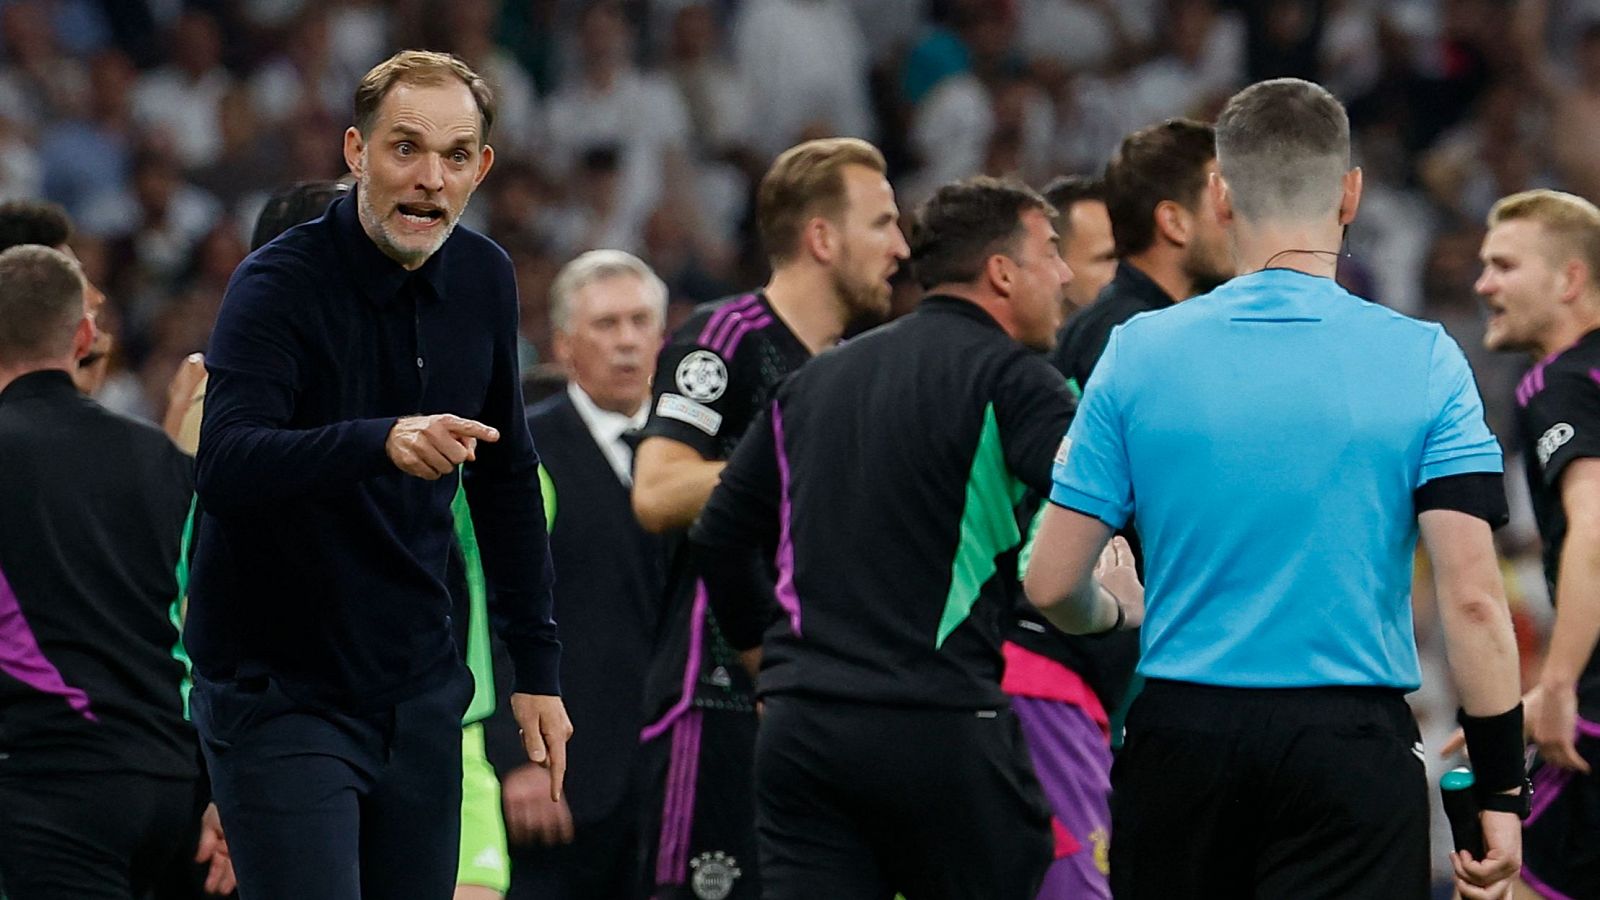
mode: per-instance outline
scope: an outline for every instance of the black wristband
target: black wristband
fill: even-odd
[[[1473,788],[1482,809],[1490,795],[1521,788],[1526,782],[1523,727],[1523,707],[1520,702],[1506,713],[1485,717],[1473,717],[1460,710],[1457,718],[1462,727],[1475,778]]]

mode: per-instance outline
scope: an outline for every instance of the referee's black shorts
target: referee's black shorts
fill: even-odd
[[[897,891],[920,900],[1033,900],[1052,857],[1050,813],[1032,769],[1017,721],[1008,708],[985,711],[893,708],[782,696],[767,697],[756,748],[757,837],[760,849],[764,900],[888,900]]]
[[[1400,691],[1374,688],[1240,689],[1151,680],[1128,715],[1126,742],[1113,767],[1111,870],[1113,893],[1119,900],[1155,900],[1250,897],[1260,900],[1423,900],[1429,896],[1429,812],[1423,754],[1416,723]]]

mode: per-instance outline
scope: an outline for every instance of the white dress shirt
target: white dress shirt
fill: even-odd
[[[632,416],[601,409],[576,382],[568,381],[567,390],[580,417],[584,422],[593,438],[624,485],[631,487],[632,448],[622,439],[626,432],[643,428],[648,418],[649,402],[641,402],[639,410]]]

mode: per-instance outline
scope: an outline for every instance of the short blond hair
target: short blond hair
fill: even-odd
[[[1509,195],[1496,202],[1487,216],[1487,224],[1490,229],[1506,222],[1524,220],[1539,223],[1553,240],[1546,256],[1553,261],[1576,256],[1588,268],[1591,285],[1600,289],[1600,208],[1588,200],[1572,194],[1548,189],[1535,189]]]
[[[870,143],[856,138],[836,137],[808,141],[790,148],[778,156],[761,181],[757,193],[757,222],[763,245],[773,263],[786,261],[795,255],[804,224],[816,215],[837,219],[843,212],[847,203],[846,188],[842,172],[846,165],[860,165],[882,174],[888,170],[882,153]]]
[[[495,117],[495,103],[493,93],[486,81],[461,59],[451,54],[419,50],[405,50],[397,53],[372,68],[363,76],[354,94],[354,125],[364,139],[370,138],[382,100],[398,85],[434,85],[446,83],[453,78],[469,88],[479,112],[480,122],[480,145],[487,143],[490,129]]]

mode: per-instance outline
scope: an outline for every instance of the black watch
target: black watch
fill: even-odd
[[[1517,794],[1508,794],[1495,792],[1476,797],[1480,810],[1487,811],[1516,813],[1520,819],[1526,820],[1531,813],[1532,789],[1528,780],[1524,779]]]

